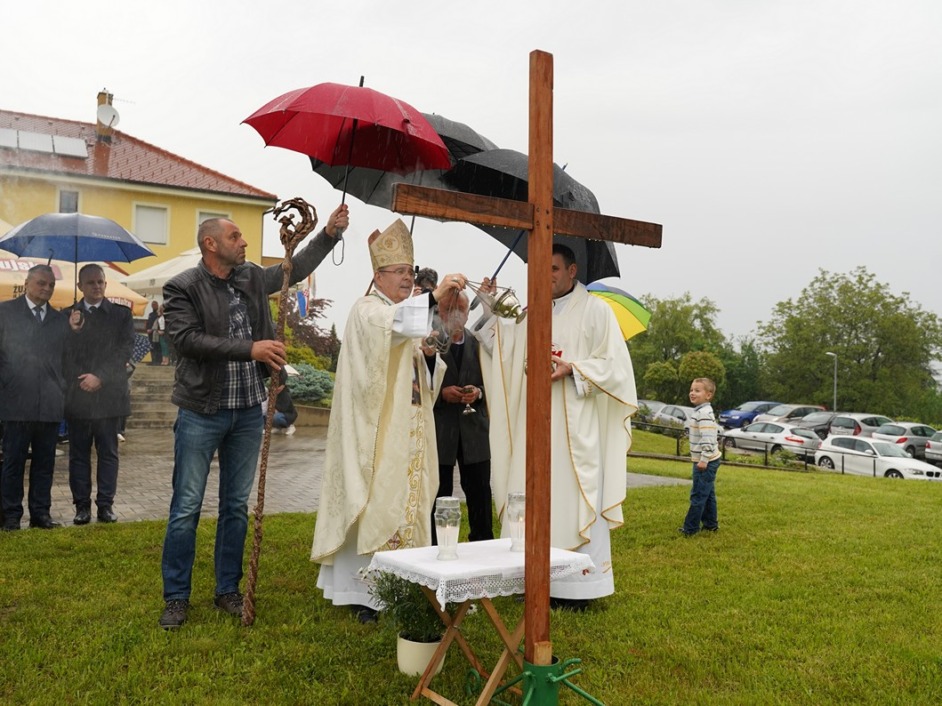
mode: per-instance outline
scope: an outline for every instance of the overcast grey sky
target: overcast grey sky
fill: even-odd
[[[268,147],[242,120],[267,101],[289,90],[324,82],[355,84],[364,74],[366,85],[475,128],[502,147],[527,151],[528,53],[539,48],[555,55],[555,161],[594,192],[604,213],[664,224],[664,245],[659,251],[618,245],[622,287],[637,295],[709,297],[721,308],[718,323],[726,335],[747,335],[783,299],[796,298],[821,268],[840,274],[864,265],[896,293],[908,292],[922,307],[942,314],[938,274],[942,251],[942,3],[937,0],[609,0],[581,3],[540,0],[411,3],[214,0],[116,3],[98,6],[37,0],[5,7],[0,99],[1,108],[92,122],[97,91],[105,87],[114,94],[122,131],[285,198],[300,195],[314,203],[323,222],[340,198],[298,153]],[[417,262],[444,271],[463,271],[475,280],[493,271],[503,254],[498,245],[474,227],[418,219],[415,228]],[[335,300],[329,316],[341,331],[349,306],[366,288],[371,275],[364,237],[396,216],[348,197],[353,221],[342,267],[325,262],[318,271],[318,295]],[[526,268],[513,257],[500,280],[525,292]],[[281,249],[271,228],[264,252],[274,255]]]

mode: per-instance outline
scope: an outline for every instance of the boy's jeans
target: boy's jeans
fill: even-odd
[[[692,478],[693,482],[690,495],[690,506],[684,522],[683,529],[685,533],[692,534],[701,530],[701,522],[703,529],[713,530],[718,527],[717,507],[715,491],[715,478],[722,459],[717,459],[708,463],[706,469],[700,470],[693,464]]]

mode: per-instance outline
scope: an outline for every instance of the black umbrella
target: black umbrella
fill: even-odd
[[[355,166],[347,168],[342,165],[334,166],[312,157],[311,162],[313,171],[323,177],[336,189],[342,190],[346,179],[346,191],[367,204],[390,209],[392,204],[392,192],[394,184],[402,183],[439,188],[449,188],[441,179],[446,170],[441,169],[419,170],[406,174]],[[453,121],[440,115],[422,113],[425,118],[437,132],[448,150],[450,159],[453,166],[466,157],[485,150],[496,149],[496,145],[464,123]]]
[[[442,177],[446,184],[463,192],[523,201],[528,200],[528,158],[526,154],[508,149],[495,149],[474,154],[462,159]],[[555,234],[554,243],[565,244],[573,250],[578,267],[578,280],[587,283],[606,277],[621,276],[613,243]],[[564,208],[600,214],[598,202],[590,190],[566,173],[563,169],[554,163],[554,205]],[[510,249],[523,260],[527,261],[527,238],[520,237],[521,231],[490,226],[478,226]]]
[[[423,115],[440,136],[451,156],[453,166],[460,160],[480,152],[498,149],[496,144],[480,134],[466,124],[454,121],[440,115],[423,113]]]

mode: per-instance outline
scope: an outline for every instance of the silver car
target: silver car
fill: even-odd
[[[874,440],[890,441],[897,444],[913,458],[926,458],[926,447],[929,440],[936,432],[934,428],[919,423],[909,422],[898,422],[890,424],[885,424],[876,429],[871,435]]]
[[[942,431],[935,434],[929,439],[925,448],[925,458],[927,462],[931,462],[937,464],[942,465]]]
[[[843,413],[834,417],[830,422],[829,435],[850,435],[866,437],[870,437],[877,428],[885,424],[890,424],[895,421],[885,416],[864,413]]]
[[[639,399],[637,416],[640,421],[652,421],[655,414],[661,410],[665,406],[665,403],[660,401]]]
[[[765,451],[775,454],[784,449],[792,452],[802,458],[812,459],[815,451],[821,443],[821,439],[812,430],[770,422],[758,422],[739,429],[724,430],[721,441],[725,448],[735,448]]]
[[[652,416],[653,423],[677,427],[685,427],[688,419],[693,411],[693,407],[678,405],[666,405]]]
[[[766,412],[759,414],[754,418],[754,422],[783,422],[787,424],[797,423],[802,418],[809,414],[816,412],[823,411],[824,407],[816,405],[780,404],[770,409]]]

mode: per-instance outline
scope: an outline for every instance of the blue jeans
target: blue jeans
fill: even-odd
[[[247,503],[252,488],[262,437],[263,418],[260,404],[246,409],[223,409],[212,415],[205,415],[180,408],[174,427],[175,437],[173,481],[173,491],[162,559],[163,591],[165,600],[190,598],[197,529],[212,457],[218,448],[219,458],[219,503],[214,555],[216,595],[238,591],[241,578],[244,546],[248,523]]]
[[[273,428],[279,428],[284,429],[291,425],[288,423],[286,415],[282,412],[276,411],[273,416]]]
[[[693,482],[690,495],[690,506],[684,522],[683,529],[685,533],[692,534],[700,531],[701,527],[712,530],[718,527],[717,507],[715,489],[715,478],[722,459],[717,459],[708,463],[706,469],[700,470],[693,464],[692,478]]]

